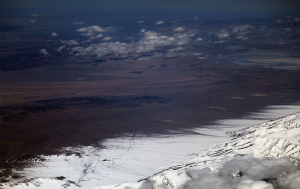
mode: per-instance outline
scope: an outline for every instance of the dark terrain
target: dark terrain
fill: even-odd
[[[208,38],[207,42],[201,45],[190,47],[197,52],[204,52],[210,56],[205,59],[200,59],[196,56],[190,55],[178,58],[154,58],[147,60],[141,60],[131,57],[127,58],[110,55],[101,58],[93,56],[77,56],[49,51],[48,55],[43,56],[39,52],[46,44],[49,50],[60,47],[60,40],[53,39],[50,43],[44,36],[26,35],[27,31],[23,29],[5,28],[1,33],[1,51],[0,100],[1,113],[0,152],[3,181],[10,174],[9,167],[21,168],[28,159],[36,158],[40,154],[55,154],[62,147],[76,145],[84,145],[95,144],[104,139],[128,133],[132,133],[148,135],[172,132],[185,132],[184,129],[206,126],[219,119],[239,117],[268,105],[281,104],[292,104],[300,100],[299,51],[300,38],[298,33],[283,35],[285,44],[279,44],[278,38],[283,36],[281,32],[292,25],[277,25],[269,20],[270,29],[265,33],[251,33],[251,40],[238,42],[233,38],[225,43],[216,44],[208,34],[210,30],[216,31],[228,26],[219,25],[183,23],[187,26],[196,28],[201,26],[199,33]],[[289,61],[245,65],[249,57],[258,57],[258,55],[272,57],[276,55]],[[292,24],[296,32],[299,27],[299,22]],[[257,28],[267,23],[255,22]],[[228,45],[238,45],[245,48],[234,48]],[[160,32],[166,32],[163,27]]]

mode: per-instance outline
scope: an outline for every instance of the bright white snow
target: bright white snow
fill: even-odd
[[[216,125],[193,130],[194,134],[171,135],[147,137],[139,136],[127,136],[108,140],[101,144],[107,148],[103,149],[96,146],[82,146],[65,148],[61,151],[73,153],[56,156],[41,156],[47,161],[43,162],[37,162],[34,166],[26,168],[22,171],[14,171],[24,174],[27,181],[23,179],[14,181],[4,186],[6,188],[31,188],[39,186],[39,188],[92,188],[96,189],[117,188],[192,188],[210,188],[262,189],[281,188],[294,189],[299,185],[300,167],[297,163],[300,159],[300,113],[295,113],[300,110],[300,106],[284,106],[272,107],[258,114],[254,114],[239,120],[225,120],[217,122]],[[268,122],[264,122],[272,118],[281,116],[285,113],[294,113],[284,117]],[[254,123],[262,123],[255,126],[244,128]],[[55,179],[62,176],[62,180]]]
[[[144,179],[139,185],[135,184],[125,184],[106,187],[99,187],[96,189],[105,188],[122,188],[161,189],[167,188],[178,189],[184,188],[191,189],[196,189],[200,188],[207,189],[271,189],[275,188],[294,189],[299,189],[300,174],[299,173],[300,147],[299,143],[295,143],[292,141],[299,141],[300,137],[300,113],[296,113],[282,118],[230,133],[234,138],[229,142],[209,148],[205,153],[195,154],[192,160],[184,164],[170,167],[159,173]]]

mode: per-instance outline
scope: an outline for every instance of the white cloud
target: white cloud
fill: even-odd
[[[49,54],[46,49],[43,49],[39,51],[41,54],[45,55]]]
[[[245,179],[244,181],[243,179],[237,187],[237,189],[273,189],[273,188],[272,184],[264,182],[265,181],[256,181],[249,179]]]
[[[197,189],[201,188],[206,189],[230,189],[230,188],[229,184],[227,184],[225,179],[218,176],[214,174],[207,174],[209,175],[204,175],[199,178],[195,180],[187,181],[189,182],[185,183],[184,188],[189,189]]]
[[[142,21],[138,21],[135,23],[144,23],[146,21],[144,21],[140,20]]]
[[[75,46],[79,44],[76,40],[65,40],[61,41],[61,43],[67,45],[71,46]]]
[[[202,41],[204,39],[200,38],[197,38],[196,41]]]
[[[106,32],[112,31],[114,30],[113,27],[108,27],[104,28],[97,26],[89,26],[87,27],[79,28],[77,31],[82,33],[83,36],[90,36],[88,37],[95,35],[95,33]]]
[[[182,27],[177,27],[179,28],[174,29],[174,31],[178,32],[182,32],[186,30]]]
[[[243,177],[244,176],[253,180],[260,180],[268,178],[278,178],[282,175],[287,171],[293,171],[297,170],[295,165],[292,161],[285,157],[281,158],[267,160],[269,159],[252,159],[244,160],[234,159],[230,161],[223,165],[218,174],[221,176],[233,175],[239,172],[241,172]]]
[[[228,31],[224,29],[222,29],[222,30],[216,33],[215,35],[220,39],[228,38],[230,35]]]
[[[211,169],[209,168],[202,168],[204,169],[194,170],[187,170],[186,173],[193,179],[197,179],[204,175],[210,174],[211,173]]]
[[[157,25],[164,24],[166,22],[160,21],[158,21],[154,24]]]
[[[252,29],[254,29],[254,27],[249,25],[240,25],[242,26],[237,26],[232,29],[231,34],[235,35],[237,36],[234,38],[238,39],[245,40],[248,38],[244,36],[246,35],[251,32],[249,31]]]
[[[199,17],[195,16],[194,17],[195,19],[199,19]]]
[[[250,29],[254,29],[254,27],[249,25],[242,25],[240,26],[235,26],[232,31],[231,33],[236,34],[243,35],[248,34]]]
[[[29,22],[34,23],[35,23],[37,19],[33,19]]]
[[[286,175],[280,178],[277,182],[277,183],[280,188],[291,189],[298,189],[300,185],[300,171],[297,171],[288,175]]]
[[[96,55],[99,57],[101,57],[108,54],[123,55],[123,56],[128,54],[129,53],[133,52],[134,46],[133,44],[121,43],[118,41],[116,42],[109,42],[97,44],[94,44],[88,47],[76,47],[71,50],[76,53],[78,54],[76,55]]]
[[[51,37],[56,37],[58,34],[55,32],[54,31],[51,35]]]
[[[273,159],[269,159],[249,158],[251,159],[237,157],[228,162],[224,162],[223,166],[218,169],[205,168],[199,169],[193,169],[193,168],[176,172],[175,170],[172,175],[172,171],[165,171],[161,174],[151,178],[151,182],[145,182],[141,188],[148,186],[151,188],[165,186],[168,182],[181,187],[179,188],[194,189],[202,188],[207,189],[246,189],[273,189],[273,185],[263,180],[266,179],[274,179],[273,183],[281,188],[290,189],[298,189],[300,182],[300,171],[294,171],[297,169],[297,165],[286,157]]]
[[[98,26],[88,26],[90,27],[86,27],[80,28],[76,31],[81,32],[103,32],[106,30]]]
[[[94,36],[93,36],[88,39],[87,41],[90,42],[91,40],[98,39],[103,37],[103,34],[99,34]]]
[[[188,43],[190,40],[190,39],[189,35],[185,33],[183,34],[176,34],[172,36],[160,35],[159,33],[151,31],[146,31],[148,32],[143,32],[144,36],[140,41],[136,43],[136,51],[137,53],[144,52],[149,52],[154,50],[160,47],[167,46],[180,46],[188,44]]]
[[[141,57],[136,60],[140,61],[148,61],[149,59],[149,57]]]
[[[65,49],[65,45],[61,46],[57,49],[58,52],[62,52],[63,49]]]
[[[112,37],[106,37],[101,40],[105,41],[109,41],[113,39]]]

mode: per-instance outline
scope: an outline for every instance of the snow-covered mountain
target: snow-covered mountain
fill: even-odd
[[[155,138],[131,138],[129,146],[124,145],[121,140],[109,141],[108,151],[92,146],[82,146],[63,149],[65,153],[61,155],[45,156],[39,156],[45,161],[33,160],[33,166],[17,172],[25,175],[26,180],[15,180],[1,187],[8,188],[31,188],[35,187],[46,188],[82,188],[105,189],[111,188],[118,189],[124,188],[129,189],[137,188],[146,189],[172,189],[187,188],[192,189],[196,188],[211,189],[270,189],[274,188],[295,189],[300,187],[300,113],[295,113],[277,119],[236,131],[229,131],[226,137],[222,136],[221,130],[202,129],[198,135],[184,135],[175,137]],[[159,160],[167,153],[161,149],[165,149],[163,140],[168,141],[168,156],[170,163],[174,166],[162,167]],[[145,159],[141,160],[142,156],[158,160],[156,165],[152,165]],[[123,180],[123,184],[104,186],[101,182],[111,183],[112,178],[117,183]],[[193,151],[187,158],[180,155],[187,153],[187,146]],[[210,147],[205,145],[212,144],[207,140],[211,140],[220,144]],[[154,166],[158,167],[155,172],[149,168]],[[156,148],[155,153],[150,149]],[[192,138],[193,143],[187,138]],[[140,153],[131,153],[135,151]],[[190,144],[184,143],[186,141]]]
[[[165,189],[178,189],[180,188],[197,189],[201,188],[206,189],[270,189],[275,188],[294,189],[298,189],[300,185],[300,167],[299,163],[300,157],[300,113],[296,113],[275,120],[247,128],[237,131],[229,132],[233,139],[229,142],[212,147],[206,150],[204,154],[195,154],[193,160],[187,163],[171,167],[142,180],[139,184],[125,184],[106,188],[139,188],[146,189],[150,188]],[[98,187],[102,189],[107,187]]]

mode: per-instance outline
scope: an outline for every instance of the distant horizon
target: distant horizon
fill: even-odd
[[[2,17],[6,10],[12,9],[28,11],[34,11],[38,13],[45,13],[46,10],[56,12],[63,12],[75,10],[83,10],[82,14],[89,10],[110,11],[177,11],[206,13],[215,14],[225,13],[234,15],[238,17],[244,15],[255,17],[274,17],[288,15],[295,15],[300,14],[299,9],[300,5],[300,1],[286,1],[280,0],[272,1],[266,0],[244,1],[232,0],[228,1],[216,0],[207,1],[201,0],[170,0],[161,2],[157,0],[146,1],[128,0],[114,0],[110,1],[106,0],[100,2],[95,0],[85,1],[76,0],[76,1],[67,0],[61,1],[49,1],[43,0],[39,1],[31,0],[26,0],[19,2],[16,0],[9,1],[1,1],[1,15]]]

